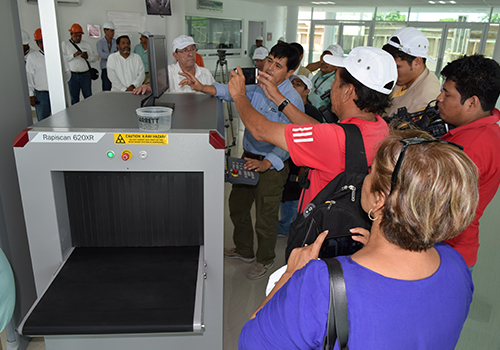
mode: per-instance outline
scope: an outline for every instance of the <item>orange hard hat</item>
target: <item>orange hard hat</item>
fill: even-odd
[[[70,33],[79,34],[84,34],[82,27],[79,24],[75,23],[74,23],[69,30]]]
[[[39,28],[35,30],[34,35],[34,41],[42,40],[42,35],[41,28]]]

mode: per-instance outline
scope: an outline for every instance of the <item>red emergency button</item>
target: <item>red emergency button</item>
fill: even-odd
[[[127,161],[132,158],[132,153],[128,150],[124,150],[123,152],[122,150],[121,157],[123,161]]]
[[[239,170],[237,169],[233,169],[232,174],[233,177],[237,177],[239,172]]]

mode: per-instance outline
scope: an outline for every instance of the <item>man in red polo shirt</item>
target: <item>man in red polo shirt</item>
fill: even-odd
[[[471,271],[476,262],[479,245],[479,220],[487,206],[495,195],[500,183],[500,126],[496,123],[500,122],[500,111],[494,107],[500,93],[500,65],[495,61],[479,55],[463,57],[450,63],[440,72],[446,79],[443,85],[443,90],[437,99],[441,118],[448,123],[456,127],[442,137],[442,140],[450,141],[462,145],[466,154],[474,161],[479,171],[479,201],[474,220],[460,235],[446,242],[459,251],[464,258]]]
[[[229,89],[241,118],[247,129],[258,141],[264,141],[275,145],[289,152],[292,160],[298,166],[310,167],[310,186],[304,193],[303,206],[299,208],[299,212],[315,197],[317,193],[337,175],[345,170],[345,134],[342,128],[335,124],[326,123],[322,124],[297,109],[273,86],[265,73],[259,73],[259,84],[264,90],[268,98],[278,106],[278,111],[283,111],[293,124],[287,124],[271,122],[251,106],[250,101],[246,98],[243,74],[232,71]],[[388,125],[379,115],[389,104],[389,95],[397,80],[397,69],[393,57],[381,49],[370,47],[357,47],[345,58],[329,55],[324,58],[329,64],[339,67],[337,77],[331,86],[332,111],[339,117],[340,123],[356,124],[360,129],[364,142],[367,160],[370,166],[375,153],[378,143],[388,135]]]

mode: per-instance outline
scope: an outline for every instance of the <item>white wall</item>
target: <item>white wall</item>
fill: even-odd
[[[285,28],[286,8],[254,3],[250,1],[224,0],[222,13],[200,10],[196,9],[197,0],[171,0],[173,16],[146,16],[145,0],[126,1],[122,0],[82,0],[80,5],[70,5],[58,4],[57,8],[58,24],[60,41],[69,39],[69,29],[73,23],[80,23],[87,35],[86,24],[95,24],[102,25],[107,20],[106,15],[107,11],[120,11],[142,13],[145,17],[144,29],[154,34],[165,35],[170,39],[172,30],[179,31],[174,37],[183,33],[184,28],[180,28],[178,16],[193,15],[211,17],[219,17],[243,20],[242,47],[247,47],[247,32],[249,20],[264,21],[266,25],[265,32],[273,32],[273,39],[283,35]],[[40,27],[37,3],[29,3],[25,0],[18,0],[21,28],[27,31],[31,37],[30,47],[36,50],[36,45],[32,37],[35,30]],[[228,58],[228,67],[233,69],[236,65],[247,66],[252,64],[247,54],[240,58]],[[214,72],[217,58],[205,58],[205,66]],[[138,33],[129,33],[133,46],[140,42]],[[93,93],[101,91],[101,80],[99,79],[93,82]],[[89,42],[95,47],[96,39],[84,35],[83,39]],[[263,44],[270,48],[276,40]],[[99,63],[95,62],[92,66],[99,69]],[[173,24],[176,29],[171,29]]]

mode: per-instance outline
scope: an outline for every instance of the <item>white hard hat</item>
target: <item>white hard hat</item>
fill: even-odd
[[[28,33],[26,31],[22,30],[22,41],[23,45],[28,45],[30,41],[30,37]]]
[[[113,22],[112,21],[108,21],[103,24],[103,29],[110,29],[115,30],[115,27]]]
[[[261,36],[257,36],[255,40],[258,41],[259,40],[263,40],[263,37]]]
[[[253,60],[257,59],[262,60],[264,60],[268,55],[268,51],[266,48],[262,47],[257,47],[259,48],[256,48],[252,57]]]

